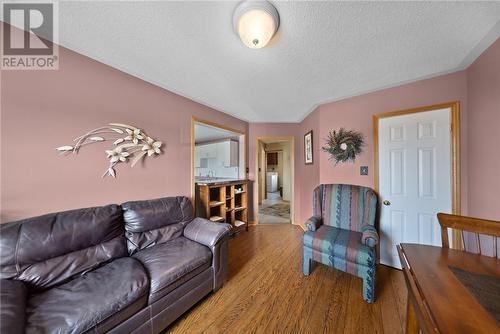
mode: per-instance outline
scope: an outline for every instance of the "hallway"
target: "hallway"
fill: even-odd
[[[290,216],[290,202],[282,199],[279,192],[267,192],[267,199],[264,199],[259,207],[259,224],[284,224],[291,223]]]

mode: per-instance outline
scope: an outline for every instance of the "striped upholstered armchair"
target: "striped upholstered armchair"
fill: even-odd
[[[313,209],[314,215],[306,223],[307,230],[303,237],[303,271],[306,276],[310,274],[312,261],[319,262],[359,277],[363,279],[363,296],[365,301],[371,304],[374,300],[375,266],[375,247],[380,239],[374,226],[377,202],[377,196],[372,189],[360,186],[337,184],[323,184],[315,188],[313,195]]]

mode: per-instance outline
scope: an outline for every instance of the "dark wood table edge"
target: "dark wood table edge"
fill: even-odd
[[[406,334],[418,334],[420,330],[424,333],[440,333],[435,322],[432,318],[430,311],[417,284],[408,261],[401,245],[396,245],[408,291],[407,306]]]

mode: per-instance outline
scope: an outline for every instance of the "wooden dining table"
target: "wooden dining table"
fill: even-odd
[[[403,243],[397,246],[398,251],[408,291],[407,318],[406,333],[419,333],[419,329],[424,333],[500,333],[499,324],[495,318],[498,314],[498,303],[491,305],[491,300],[500,301],[500,291],[496,291],[497,284],[500,279],[500,260],[492,257],[451,249],[424,245]],[[481,285],[484,279],[483,287],[493,287],[493,296],[490,289],[487,300],[490,304],[484,305],[485,299],[478,298],[477,291],[483,291],[481,286],[471,290],[470,282]],[[474,275],[468,281],[468,287],[457,273],[463,275]],[[498,293],[498,298],[494,297]]]

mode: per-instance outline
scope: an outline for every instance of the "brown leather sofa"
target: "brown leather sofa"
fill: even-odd
[[[121,205],[111,205],[60,212],[0,225],[0,333],[103,333],[158,333],[206,295],[222,286],[227,276],[227,240],[231,226],[193,217],[193,209],[187,197],[171,197],[153,200],[128,202]]]

